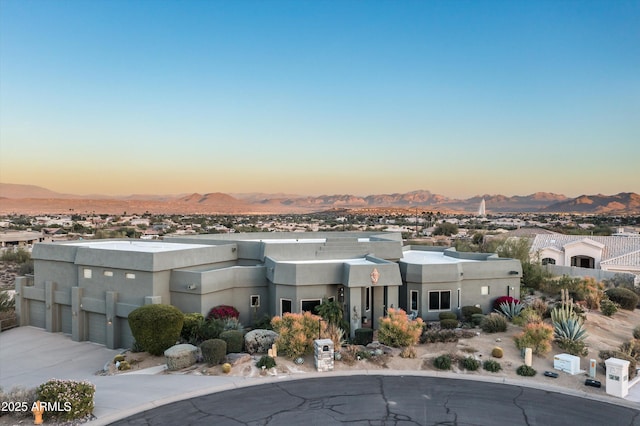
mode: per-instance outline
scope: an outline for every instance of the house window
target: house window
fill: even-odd
[[[83,273],[84,278],[89,279],[93,278],[92,277],[92,270],[88,268],[84,268]]]
[[[291,313],[292,311],[292,303],[291,299],[280,299],[280,306],[281,316],[285,314],[286,313]]]
[[[371,287],[367,287],[365,290],[365,309],[367,312],[370,311],[371,307]]]
[[[552,258],[543,258],[541,262],[543,266],[544,265],[548,265],[549,264],[554,265],[556,264],[556,260]]]
[[[258,295],[251,295],[250,298],[250,306],[255,308],[260,307],[260,296]]]
[[[411,289],[410,294],[410,302],[411,300],[410,306],[410,310],[413,311],[418,311],[418,302],[419,292]]]
[[[490,293],[490,286],[482,286],[481,289],[481,295],[489,295]]]
[[[447,311],[451,310],[451,293],[450,289],[445,291],[431,291],[428,293],[429,307],[429,311]]]
[[[133,273],[126,273],[125,276],[126,279],[135,279],[136,277],[137,276]]]
[[[107,277],[111,277],[113,276],[113,272],[111,271],[106,271],[106,269],[103,273],[104,276]]]
[[[321,299],[310,299],[306,300],[301,300],[301,312],[308,312],[315,313],[315,307],[321,304]]]

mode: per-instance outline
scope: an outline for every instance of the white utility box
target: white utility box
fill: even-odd
[[[580,358],[576,356],[568,354],[559,354],[554,356],[554,369],[560,370],[573,375],[580,373]]]
[[[624,398],[628,395],[628,372],[630,361],[614,358],[610,358],[605,360],[606,370],[606,393],[617,397]]]

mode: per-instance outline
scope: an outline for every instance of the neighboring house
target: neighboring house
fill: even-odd
[[[532,259],[539,261],[544,265],[554,265],[567,268],[556,268],[553,272],[560,273],[565,272],[570,275],[590,275],[600,279],[611,276],[615,273],[626,273],[635,275],[635,282],[640,284],[640,236],[589,236],[554,234],[546,234],[544,235],[536,235],[532,242],[531,253]],[[601,270],[611,273],[600,276],[598,273],[590,274],[588,270]]]
[[[24,231],[5,231],[0,233],[0,247],[5,248],[29,248],[33,246],[33,244],[44,241],[46,238],[42,232]]]
[[[500,258],[493,254],[459,253],[453,249],[419,246],[403,247],[401,234],[366,232],[289,233],[214,234],[187,236],[173,236],[162,241],[128,240],[99,240],[36,244],[33,251],[35,277],[21,277],[16,280],[16,311],[21,325],[29,325],[70,334],[75,341],[87,340],[104,344],[111,348],[130,347],[133,342],[127,319],[129,312],[144,304],[161,303],[174,305],[184,312],[199,312],[205,315],[214,305],[231,304],[239,310],[241,323],[251,324],[265,315],[273,316],[291,312],[312,311],[325,297],[341,303],[353,337],[355,329],[365,326],[377,328],[379,320],[393,306],[414,312],[425,320],[437,320],[441,311],[457,312],[464,305],[479,305],[487,314],[495,297],[519,294],[521,267],[519,260]]]

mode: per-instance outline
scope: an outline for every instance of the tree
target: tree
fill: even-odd
[[[452,223],[447,222],[443,222],[439,224],[438,225],[433,232],[433,235],[442,235],[449,236],[454,235],[458,233],[458,226]]]

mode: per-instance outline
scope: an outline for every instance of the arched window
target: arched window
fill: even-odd
[[[544,265],[548,265],[549,264],[554,265],[556,264],[556,260],[552,258],[550,258],[546,257],[548,258],[543,258],[541,262],[543,266]]]

